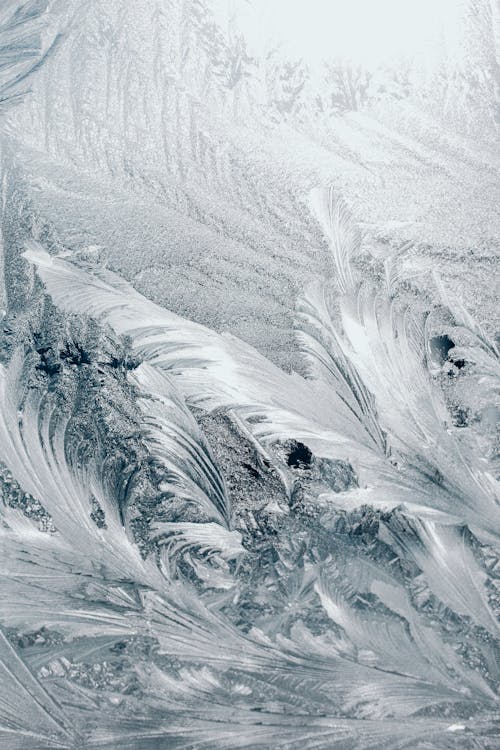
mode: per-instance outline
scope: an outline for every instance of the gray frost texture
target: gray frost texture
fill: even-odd
[[[500,224],[500,9],[495,0],[119,0],[0,0],[0,749],[7,750],[493,750],[499,747],[500,628],[499,362],[498,315]]]

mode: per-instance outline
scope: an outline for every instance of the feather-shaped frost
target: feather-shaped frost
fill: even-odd
[[[209,447],[194,418],[163,372],[143,363],[128,379],[142,391],[137,403],[142,415],[145,439],[151,455],[163,466],[169,470],[169,479],[161,488],[166,492],[171,492],[182,499],[199,504],[204,513],[219,523],[226,525],[230,522],[230,505],[225,482],[216,464]]]
[[[409,304],[395,296],[383,281],[378,285],[357,281],[351,267],[360,247],[352,231],[353,221],[345,205],[335,210],[333,192],[320,189],[311,192],[311,200],[331,246],[341,292],[337,317],[329,304],[331,291],[320,285],[311,288],[299,304],[300,322],[303,328],[299,338],[317,376],[332,385],[374,442],[373,447],[384,448],[389,452],[390,465],[379,473],[380,486],[392,469],[391,493],[401,500],[411,485],[413,497],[409,502],[436,509],[479,526],[487,533],[500,531],[500,513],[498,484],[453,428],[442,394],[432,381],[426,364],[427,338],[424,312],[410,310]],[[471,332],[484,348],[482,358],[491,357],[494,350],[466,314],[456,313],[459,320],[470,326]],[[335,224],[346,228],[338,242],[332,240],[332,215],[338,217]],[[498,370],[491,359],[492,376],[497,385]],[[384,277],[392,278],[388,259]]]
[[[47,24],[47,17],[48,0],[31,0],[21,3],[16,0],[4,0],[0,8],[0,114],[20,101],[29,88],[30,79],[54,50],[59,40],[59,35],[52,36],[52,40],[43,39],[49,35],[43,33]]]
[[[34,264],[54,302],[64,310],[90,314],[106,321],[118,335],[127,335],[132,341],[134,354],[152,366],[164,370],[175,383],[189,403],[209,409],[219,408],[232,409],[244,420],[252,433],[262,441],[272,442],[278,439],[303,439],[320,455],[353,461],[361,472],[367,471],[377,459],[361,444],[344,434],[345,421],[352,422],[352,415],[341,400],[332,400],[330,391],[321,384],[312,384],[298,375],[285,373],[247,344],[232,336],[218,334],[203,326],[187,320],[149,301],[114,274],[97,269],[94,275],[60,258],[52,258],[37,243],[31,243],[24,256]]]

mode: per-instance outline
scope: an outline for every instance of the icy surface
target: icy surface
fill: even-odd
[[[497,747],[500,676],[500,530],[498,432],[500,400],[497,299],[500,201],[498,7],[488,0],[437,2],[446,26],[434,28],[426,49],[398,50],[398,59],[314,55],[256,33],[263,3],[198,0],[4,0],[0,5],[0,552],[0,747],[10,750],[91,749],[357,749],[450,748],[492,750]],[[281,34],[292,33],[300,2],[285,20],[286,3],[274,11]],[[320,22],[327,3],[310,4]]]

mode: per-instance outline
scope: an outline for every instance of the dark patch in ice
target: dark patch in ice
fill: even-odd
[[[57,359],[52,347],[41,347],[36,350],[40,358],[40,360],[36,367],[37,370],[42,372],[51,377],[57,375],[61,370],[61,364]]]
[[[303,468],[311,465],[313,458],[312,452],[307,446],[300,442],[293,443],[287,459],[288,466],[295,468]]]
[[[63,638],[61,634],[56,631],[50,630],[43,625],[41,628],[37,630],[24,632],[17,634],[12,630],[8,635],[11,642],[16,643],[18,647],[22,649],[36,646],[49,647],[63,642]]]
[[[139,366],[140,362],[126,355],[123,357],[118,357],[112,356],[110,360],[107,364],[110,368],[114,369],[131,371],[135,369]]]
[[[96,498],[93,495],[91,498],[91,510],[90,517],[94,522],[98,528],[102,528],[106,529],[107,525],[105,519],[105,514],[102,508]]]
[[[91,364],[91,360],[89,354],[85,351],[81,345],[75,342],[68,342],[65,349],[61,350],[59,354],[61,359],[67,362],[67,364],[74,365]]]
[[[124,641],[118,641],[120,642],[116,642],[110,650],[110,651],[114,653],[120,653],[126,650],[128,644]]]
[[[456,427],[467,427],[469,424],[469,413],[468,409],[460,407],[456,407],[453,412],[453,422]]]
[[[430,344],[431,353],[434,358],[442,363],[446,361],[449,352],[455,345],[448,335],[444,334],[444,335],[435,336],[431,339]]]
[[[248,463],[244,462],[242,465],[253,477],[258,478],[260,476],[258,471],[255,467]]]

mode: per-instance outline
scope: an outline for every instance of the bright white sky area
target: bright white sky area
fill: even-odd
[[[282,44],[288,56],[304,58],[309,63],[340,57],[369,67],[395,58],[423,56],[444,33],[449,40],[462,0],[214,0],[214,6],[221,13],[234,14],[239,28],[246,34],[251,50],[263,54],[278,43]]]

